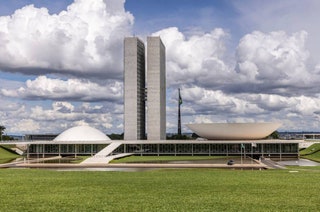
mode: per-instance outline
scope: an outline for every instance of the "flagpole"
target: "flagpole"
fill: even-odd
[[[243,164],[242,151],[243,145],[242,142],[240,146],[241,152],[241,164]]]
[[[180,93],[180,87],[178,90],[179,95],[178,106],[178,135],[181,136],[181,114],[180,107],[182,103],[182,101]]]

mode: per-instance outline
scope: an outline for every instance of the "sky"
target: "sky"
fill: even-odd
[[[160,36],[166,47],[167,107],[167,133],[177,133],[178,88],[181,88],[182,103],[182,132],[192,132],[184,125],[189,123],[232,122],[279,122],[283,124],[278,131],[320,131],[320,37],[319,18],[320,2],[316,0],[178,0],[54,0],[0,0],[0,125],[6,126],[6,134],[59,133],[71,127],[81,125],[89,125],[109,134],[123,132],[123,39],[127,36],[137,36],[145,41],[147,36]]]

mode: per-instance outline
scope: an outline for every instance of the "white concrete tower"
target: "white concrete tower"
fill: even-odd
[[[135,37],[127,37],[124,41],[124,140],[140,140],[145,139],[145,98],[145,47],[142,41]]]
[[[166,140],[166,85],[165,48],[160,38],[161,37],[148,37],[147,40],[147,134],[148,140]]]

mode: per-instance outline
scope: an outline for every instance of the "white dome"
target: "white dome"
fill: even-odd
[[[53,140],[56,141],[103,141],[110,140],[110,138],[100,131],[94,128],[87,126],[76,126],[64,131]]]

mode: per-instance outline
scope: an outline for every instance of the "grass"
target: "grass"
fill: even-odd
[[[303,158],[311,160],[318,162],[320,162],[320,143],[316,143],[307,148],[301,151],[300,152],[300,156]]]
[[[7,163],[21,156],[19,156],[19,155],[7,150],[6,147],[4,147],[0,145],[0,164],[5,163]]]
[[[245,171],[202,169],[182,169],[141,172],[62,172],[46,170],[26,169],[21,170],[13,169],[1,169],[0,174],[0,199],[1,211],[125,211],[306,211],[317,211],[320,207],[319,186],[320,170],[303,170],[296,173],[291,173],[287,170],[257,171]]]
[[[303,158],[318,162],[320,163],[320,151],[316,152],[312,154],[301,156]]]
[[[200,160],[211,160],[224,158],[225,159],[229,157],[223,156],[128,156],[130,157],[126,157],[118,159],[111,161],[111,163],[135,163],[148,162],[152,162],[163,163],[171,161],[188,161],[193,160],[191,161]]]
[[[316,143],[307,148],[301,151],[300,150],[300,155],[307,155],[312,154],[316,152],[320,151],[320,143]]]

